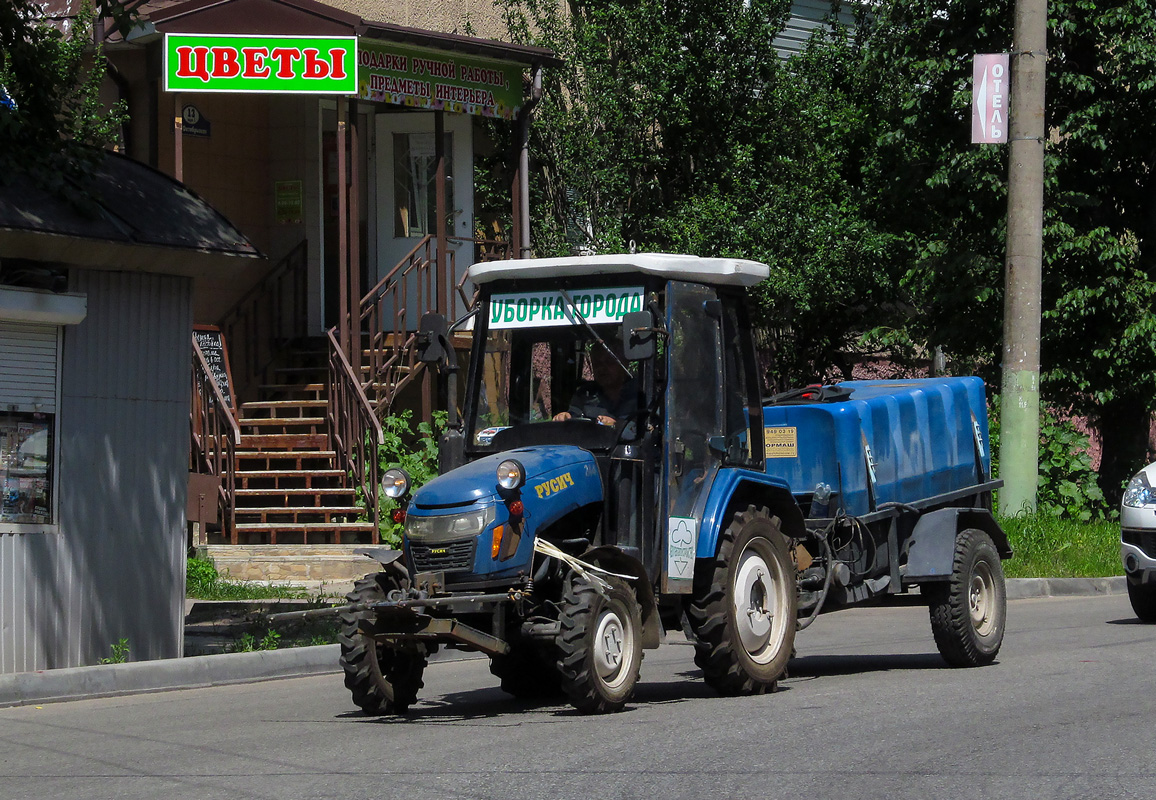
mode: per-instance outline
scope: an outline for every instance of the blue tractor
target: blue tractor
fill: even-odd
[[[823,612],[918,592],[928,603],[934,637],[942,656],[953,665],[979,666],[995,659],[1004,635],[1006,604],[1001,560],[1011,556],[1006,537],[992,516],[986,408],[981,381],[971,378],[840,383],[765,398],[744,291],[769,275],[766,264],[655,253],[481,263],[467,274],[479,291],[473,311],[453,325],[433,314],[422,319],[419,356],[438,368],[452,399],[449,429],[441,443],[441,475],[418,489],[400,469],[386,472],[382,490],[406,509],[402,550],[366,550],[382,567],[359,582],[342,611],[341,662],[354,702],[368,714],[402,714],[416,699],[428,657],[438,646],[484,652],[503,689],[516,696],[563,694],[583,713],[617,712],[634,692],[644,649],[658,647],[669,630],[687,633],[706,682],[724,696],[773,691],[794,652],[796,634]],[[461,392],[451,339],[454,330],[472,330],[472,351]]]

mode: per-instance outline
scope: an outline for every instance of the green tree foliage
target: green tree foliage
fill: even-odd
[[[93,45],[92,27],[98,13],[123,30],[130,22],[131,14],[121,0],[100,0],[94,5],[86,3],[72,20],[46,20],[39,4],[28,0],[6,0],[0,3],[0,83],[15,102],[15,108],[0,108],[0,182],[19,171],[33,174],[39,184],[58,191],[68,192],[66,179],[82,177],[92,155],[85,146],[103,146],[117,142],[127,112],[121,103],[108,110],[101,105],[100,89],[104,76],[104,62],[100,48]]]
[[[785,67],[769,44],[785,20],[786,5],[769,0],[719,3],[702,0],[585,0],[562,5],[534,0],[503,0],[514,40],[553,47],[567,62],[566,68],[547,71],[548,86],[535,123],[534,235],[544,255],[576,248],[616,251],[634,240],[638,247],[754,258],[770,263],[774,274],[759,290],[763,324],[772,331],[779,387],[827,375],[846,352],[871,341],[887,345],[898,358],[943,347],[956,373],[977,373],[998,387],[1002,336],[1007,164],[1007,147],[970,144],[971,62],[974,53],[1010,51],[1012,26],[1011,0],[882,0],[850,30],[833,25]],[[1044,250],[1043,386],[1046,401],[1097,421],[1104,442],[1100,485],[1113,502],[1121,483],[1144,460],[1148,414],[1156,401],[1156,279],[1149,241],[1156,216],[1156,147],[1156,0],[1131,0],[1106,6],[1079,0],[1051,0],[1050,8]]]
[[[1043,259],[1043,390],[1051,402],[1096,420],[1103,440],[1101,486],[1114,502],[1123,481],[1144,461],[1149,414],[1156,403],[1156,280],[1151,243],[1156,219],[1156,187],[1153,183],[1156,81],[1156,2],[1137,0],[1106,6],[1075,0],[1049,2],[1045,211]],[[872,134],[863,155],[864,185],[874,224],[904,242],[900,303],[911,315],[888,321],[913,341],[943,345],[965,370],[978,370],[993,384],[999,380],[1007,169],[1005,148],[969,144],[971,55],[1011,50],[1012,6],[1010,2],[890,0],[877,6],[859,28],[851,64],[857,88],[848,95],[868,117]]]
[[[1096,472],[1092,467],[1090,438],[1078,429],[1072,420],[1057,413],[1056,409],[1045,403],[1041,410],[1038,462],[1039,468],[1037,510],[1040,515],[1065,518],[1083,522],[1094,520],[1103,521],[1118,517],[1118,510],[1106,503],[1104,494],[1098,485]],[[993,474],[999,475],[998,464],[1000,433],[1000,395],[994,395],[990,417],[990,441]]]
[[[789,5],[781,0],[633,0],[554,3],[537,0],[504,0],[513,39],[552,48],[566,60],[566,67],[547,70],[545,96],[535,115],[533,149],[536,171],[532,187],[535,237],[540,255],[574,250],[621,251],[633,240],[639,248],[753,258],[771,263],[775,274],[761,289],[764,326],[772,331],[779,388],[818,377],[858,335],[868,308],[888,303],[892,236],[880,233],[862,209],[861,176],[853,156],[866,132],[862,112],[842,95],[841,76],[830,75],[829,92],[815,93],[786,70],[772,42],[786,22]],[[816,56],[812,66],[821,71],[824,61]]]

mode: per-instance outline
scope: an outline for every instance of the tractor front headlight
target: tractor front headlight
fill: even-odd
[[[497,471],[497,480],[498,484],[502,489],[509,490],[514,490],[519,488],[525,483],[525,471],[521,463],[513,459],[503,460],[498,466]]]
[[[463,539],[479,535],[496,519],[495,505],[490,505],[483,508],[473,509],[467,512],[432,516],[419,516],[411,514],[405,518],[405,535],[412,543],[431,544]]]
[[[411,481],[407,473],[403,469],[394,468],[386,471],[383,475],[381,481],[381,485],[382,493],[387,497],[395,500],[404,496],[409,490]]]

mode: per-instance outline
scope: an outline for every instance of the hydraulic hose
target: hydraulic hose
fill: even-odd
[[[815,607],[809,616],[797,622],[797,630],[805,630],[817,618],[827,597],[834,573],[834,557],[828,539],[828,535],[836,523],[834,521],[823,531],[820,541],[824,550],[826,565],[826,572],[822,589]]]

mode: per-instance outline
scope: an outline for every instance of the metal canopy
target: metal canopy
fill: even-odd
[[[23,258],[72,264],[92,268],[141,269],[164,274],[202,275],[204,269],[224,265],[230,272],[264,257],[247,237],[204,200],[170,177],[139,162],[110,151],[99,151],[87,185],[76,188],[81,200],[69,200],[35,184],[29,176],[17,174],[9,185],[0,185],[0,252],[6,258]]]

